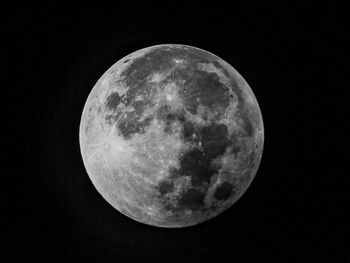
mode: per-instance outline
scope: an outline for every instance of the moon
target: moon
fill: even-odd
[[[82,114],[79,133],[80,147],[83,161],[88,175],[96,189],[110,205],[123,214],[136,221],[153,226],[174,228],[192,226],[206,221],[219,215],[231,207],[240,198],[250,185],[257,172],[263,152],[264,132],[262,116],[257,100],[251,88],[241,75],[229,64],[217,56],[205,50],[191,46],[174,44],[165,44],[144,48],[122,58],[108,69],[97,82],[88,96]]]

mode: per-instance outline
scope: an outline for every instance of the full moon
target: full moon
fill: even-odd
[[[102,197],[117,210],[132,219],[142,223],[159,227],[185,227],[201,223],[217,216],[231,207],[245,192],[256,175],[263,151],[264,131],[262,116],[256,97],[243,77],[229,64],[214,54],[192,46],[172,44],[165,44],[144,48],[126,56],[110,67],[95,84],[86,101],[81,118],[79,136],[81,153],[87,173],[93,184]]]

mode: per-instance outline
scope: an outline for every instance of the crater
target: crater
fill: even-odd
[[[232,195],[234,191],[234,187],[231,183],[227,182],[224,182],[215,189],[214,198],[221,201],[223,200],[227,200]]]

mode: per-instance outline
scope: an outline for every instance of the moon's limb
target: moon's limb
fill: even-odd
[[[125,57],[112,66],[98,81],[90,94],[84,107],[80,128],[80,144],[83,157],[89,176],[96,188],[109,203],[121,212],[138,221],[149,224],[166,227],[179,227],[191,225],[204,221],[219,214],[233,204],[245,191],[255,175],[261,157],[264,137],[261,113],[255,97],[248,84],[238,72],[230,65],[214,55],[223,69],[219,69],[209,63],[198,64],[200,70],[216,74],[220,82],[231,91],[231,98],[228,107],[220,109],[220,104],[209,110],[205,107],[198,107],[197,113],[185,110],[185,118],[199,127],[206,127],[210,123],[202,119],[203,114],[207,115],[210,120],[214,121],[217,116],[222,116],[216,123],[228,126],[229,135],[239,133],[242,138],[242,149],[251,156],[242,162],[232,153],[233,149],[229,149],[221,156],[216,161],[221,168],[216,175],[212,177],[207,189],[204,200],[207,208],[217,204],[216,211],[197,212],[189,210],[185,210],[175,217],[170,211],[166,210],[158,195],[157,185],[170,177],[170,168],[178,169],[181,154],[185,153],[193,147],[181,139],[179,134],[183,131],[183,127],[172,127],[173,132],[170,136],[162,131],[166,129],[165,123],[155,118],[144,130],[142,134],[136,133],[130,138],[126,139],[120,133],[119,121],[125,118],[128,112],[135,111],[135,103],[142,100],[142,96],[132,98],[132,103],[116,109],[121,112],[111,126],[106,121],[107,114],[106,103],[107,99],[112,93],[116,93],[120,97],[127,97],[131,87],[126,85],[124,73],[137,61],[159,47],[165,46],[170,49],[179,45],[160,45],[138,51]],[[149,116],[153,116],[165,102],[175,112],[185,107],[184,97],[181,93],[181,82],[172,80],[171,87],[160,84],[171,75],[175,68],[183,68],[187,66],[185,59],[174,58],[174,67],[159,73],[153,71],[148,79],[150,87],[154,87],[148,106],[143,106],[143,115],[138,120],[143,120]],[[236,185],[235,194],[225,201],[215,200],[216,190],[226,182]],[[236,121],[243,108],[238,109],[238,97],[243,98],[243,104],[247,123],[252,126],[252,135],[247,134],[240,122]],[[190,188],[191,183],[185,180],[175,181],[175,190],[169,197],[177,199],[183,191]],[[232,90],[232,81],[237,84],[239,90]],[[188,50],[194,47],[186,46]]]

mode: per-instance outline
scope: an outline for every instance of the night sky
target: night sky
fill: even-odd
[[[12,142],[13,152],[6,157],[16,170],[9,174],[3,173],[6,197],[3,201],[9,224],[4,224],[7,247],[4,262],[21,262],[33,259],[37,262],[96,262],[180,262],[188,258],[197,262],[205,261],[260,262],[267,259],[296,262],[345,262],[345,243],[341,243],[341,236],[345,229],[345,193],[337,189],[344,175],[340,167],[347,161],[347,155],[343,153],[345,128],[346,97],[341,95],[348,74],[343,66],[345,60],[341,46],[349,33],[344,29],[345,11],[341,6],[273,5],[262,3],[257,6],[168,6],[126,5],[94,12],[54,12],[55,7],[35,14],[24,9],[10,15],[6,29],[11,35],[13,52],[4,52],[6,57],[15,54],[7,68],[14,77],[4,94],[10,96],[10,127],[15,138]],[[85,170],[79,149],[79,125],[83,107],[89,93],[102,74],[119,59],[139,49],[154,45],[168,43],[191,45],[208,51],[222,58],[233,66],[246,80],[254,92],[262,112],[265,130],[264,152],[257,175],[245,194],[228,210],[216,218],[196,226],[180,229],[166,229],[153,227],[134,221],[118,212],[96,191]]]

